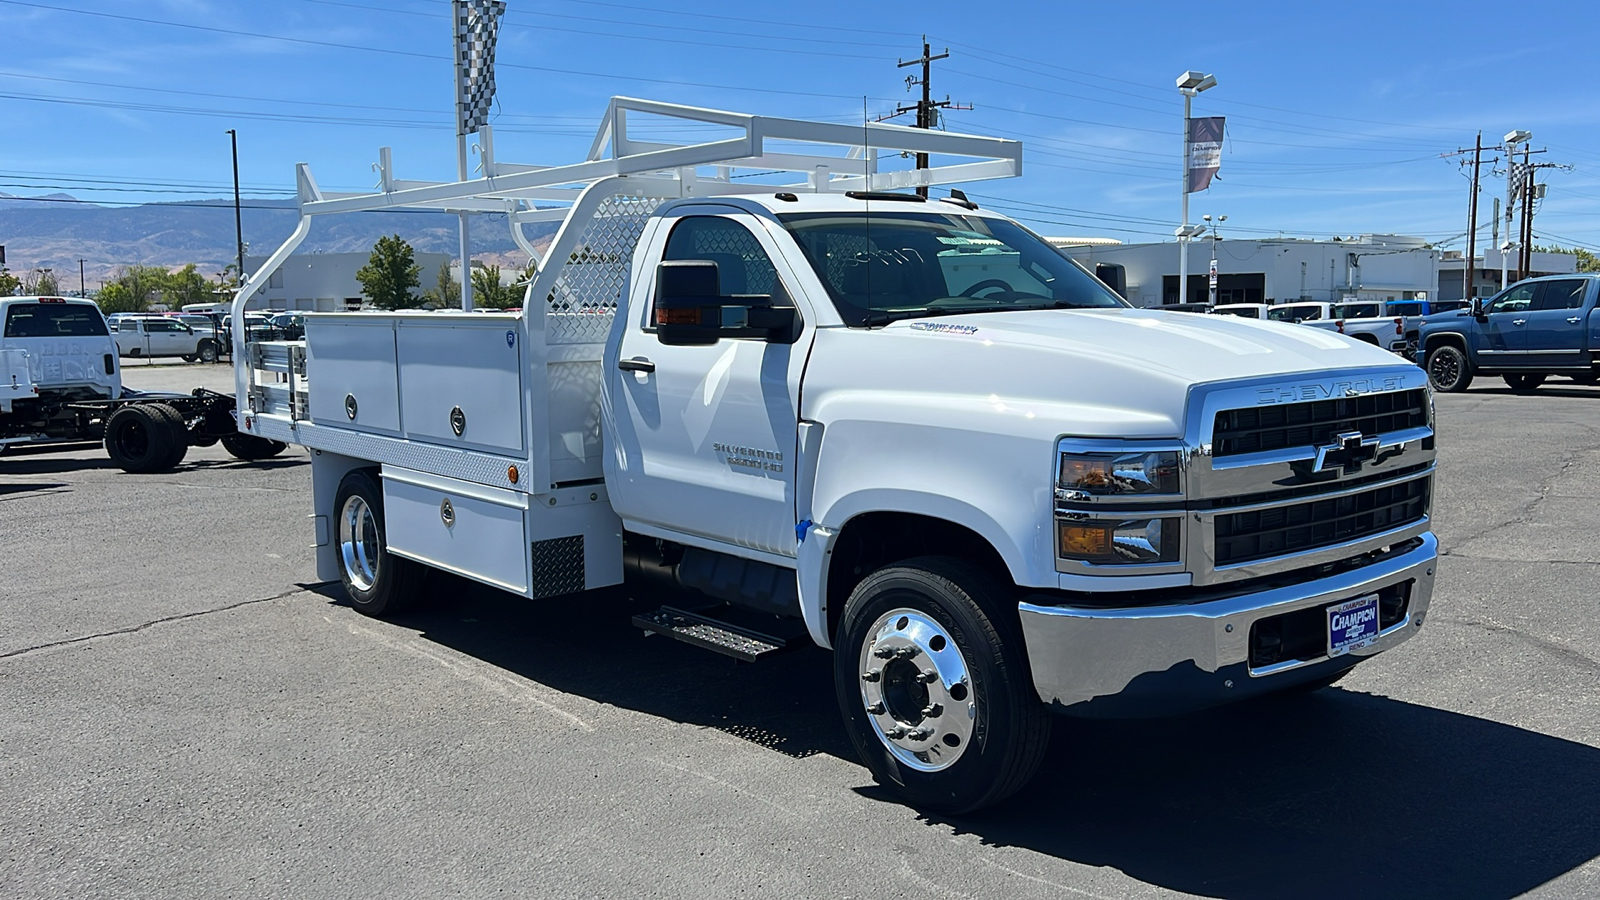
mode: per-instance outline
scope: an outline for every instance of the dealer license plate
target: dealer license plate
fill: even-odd
[[[1328,657],[1336,657],[1375,643],[1379,633],[1379,599],[1377,594],[1369,594],[1328,608]]]

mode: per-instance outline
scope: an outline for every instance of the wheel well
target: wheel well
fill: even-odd
[[[1432,335],[1422,349],[1422,356],[1423,360],[1437,348],[1446,345],[1454,345],[1465,353],[1467,349],[1464,339],[1458,335],[1452,334]]]
[[[859,515],[847,522],[833,544],[825,597],[829,636],[836,633],[839,618],[852,589],[870,573],[894,562],[924,556],[945,556],[961,559],[979,567],[1003,583],[1012,583],[1012,577],[1002,557],[985,538],[965,526],[932,517],[899,512],[873,512]]]

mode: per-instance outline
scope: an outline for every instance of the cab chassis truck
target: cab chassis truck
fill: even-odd
[[[633,618],[640,629],[754,661],[797,636],[834,651],[834,686],[850,739],[875,778],[918,807],[952,813],[993,804],[1022,787],[1041,765],[1053,713],[1095,717],[1163,715],[1275,692],[1314,690],[1405,640],[1425,621],[1438,553],[1429,518],[1435,454],[1431,396],[1423,371],[1373,346],[1310,328],[1134,309],[1038,236],[965,198],[925,199],[906,190],[1020,175],[1020,143],[877,124],[847,127],[613,97],[585,160],[552,168],[485,162],[483,177],[454,184],[399,181],[385,147],[377,193],[325,194],[304,163],[296,168],[300,226],[238,294],[234,316],[323,214],[397,208],[507,214],[514,239],[539,263],[520,313],[334,313],[307,316],[304,341],[249,343],[235,330],[237,418],[243,433],[310,448],[318,577],[341,580],[355,610],[381,617],[417,598],[432,568],[547,603],[623,582],[629,570],[662,574],[707,600]],[[521,232],[532,222],[561,223],[542,253]],[[879,160],[931,153],[929,169],[887,171]],[[723,138],[664,142],[662,124]],[[786,172],[779,184],[739,175]]]

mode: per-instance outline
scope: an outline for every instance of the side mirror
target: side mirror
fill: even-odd
[[[798,315],[793,307],[773,307],[769,295],[721,295],[718,263],[708,260],[662,261],[657,269],[654,321],[658,340],[666,346],[702,346],[715,344],[722,337],[752,337],[791,342]]]
[[[1481,321],[1486,319],[1485,305],[1481,298],[1472,298],[1470,304],[1470,312],[1473,317]]]

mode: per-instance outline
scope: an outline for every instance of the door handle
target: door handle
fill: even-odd
[[[1565,320],[1570,324],[1579,324],[1582,318],[1574,316],[1576,317],[1569,317]]]
[[[1513,324],[1517,326],[1521,326],[1525,324],[1526,320],[1524,319],[1513,319]]]
[[[623,371],[642,372],[654,372],[656,368],[655,363],[647,358],[639,357],[627,359],[620,359],[618,363],[618,368]]]

